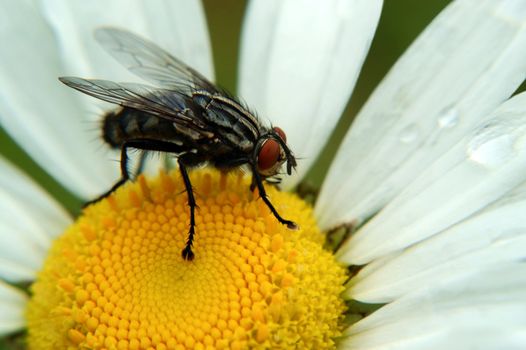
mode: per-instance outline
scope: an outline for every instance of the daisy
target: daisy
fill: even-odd
[[[162,171],[156,176],[142,176],[99,203],[87,208],[74,220],[49,195],[7,161],[0,160],[0,221],[2,225],[0,252],[0,331],[4,336],[25,328],[30,349],[82,348],[333,348],[366,349],[521,348],[525,342],[526,308],[525,229],[521,214],[526,210],[526,94],[513,95],[526,73],[526,5],[523,1],[459,0],[446,7],[402,56],[362,108],[339,149],[313,209],[294,194],[267,187],[274,204],[302,227],[297,233],[282,227],[248,188],[251,180],[238,173],[225,175],[211,169],[196,169],[191,174],[198,198],[196,260],[185,262],[180,255],[189,221],[179,173]],[[78,197],[90,199],[107,190],[118,177],[117,168],[83,124],[97,102],[66,89],[57,82],[57,76],[70,75],[125,81],[136,80],[101,50],[92,39],[93,29],[106,24],[123,27],[149,38],[213,80],[210,50],[203,12],[200,3],[150,1],[147,6],[122,0],[101,4],[53,0],[37,2],[2,2],[2,51],[0,55],[1,125],[45,169]],[[239,95],[262,116],[287,131],[289,145],[301,159],[297,174],[284,180],[283,188],[292,189],[311,166],[346,105],[380,17],[381,0],[306,2],[255,0],[247,8],[241,45]],[[343,225],[353,232],[332,253],[322,248],[324,232]],[[29,295],[21,286],[33,281]]]

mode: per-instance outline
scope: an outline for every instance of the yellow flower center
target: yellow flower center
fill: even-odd
[[[240,174],[223,175],[213,169],[193,170],[191,177],[197,199],[195,257],[194,261],[186,261],[180,256],[188,234],[189,210],[182,180],[177,172],[171,174],[161,173],[157,179],[147,180],[142,176],[134,183],[128,184],[106,199],[87,208],[79,219],[55,242],[32,290],[33,295],[26,312],[28,324],[28,344],[31,349],[184,349],[226,348],[231,349],[258,348],[335,348],[334,339],[341,334],[345,305],[340,296],[345,278],[345,269],[336,262],[332,254],[322,249],[324,237],[316,226],[309,206],[294,195],[267,188],[277,210],[300,225],[300,231],[292,231],[279,224],[262,201],[249,188],[250,180]]]

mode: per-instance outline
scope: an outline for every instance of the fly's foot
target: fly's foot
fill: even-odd
[[[286,220],[285,220],[281,223],[285,225],[286,225],[288,229],[293,230],[299,230],[299,225],[292,221]]]
[[[195,256],[190,245],[187,245],[182,251],[182,256],[184,260],[191,261],[193,260]]]

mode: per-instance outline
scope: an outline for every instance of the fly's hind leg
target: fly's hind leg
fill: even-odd
[[[86,207],[99,201],[107,197],[115,191],[121,186],[128,181],[129,177],[130,179],[128,168],[128,163],[127,148],[133,147],[126,141],[121,147],[121,159],[120,163],[121,171],[121,179],[116,182],[110,189],[95,199],[88,202],[83,205]]]
[[[120,163],[121,171],[121,179],[114,184],[111,189],[104,193],[102,195],[95,199],[86,203],[84,207],[97,202],[107,197],[128,181],[130,178],[130,174],[128,168],[128,159],[127,152],[129,148],[132,148],[145,151],[155,151],[173,153],[181,153],[182,151],[181,147],[175,144],[167,142],[147,139],[137,139],[133,140],[129,140],[123,143],[121,147],[121,159]]]

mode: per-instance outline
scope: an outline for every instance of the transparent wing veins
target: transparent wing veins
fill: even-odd
[[[163,87],[177,90],[190,96],[193,91],[203,89],[213,92],[217,91],[216,86],[195,70],[173,56],[155,44],[130,32],[116,28],[108,27],[100,28],[95,31],[95,37],[99,44],[111,55],[131,72],[138,76],[155,84],[158,84]]]

